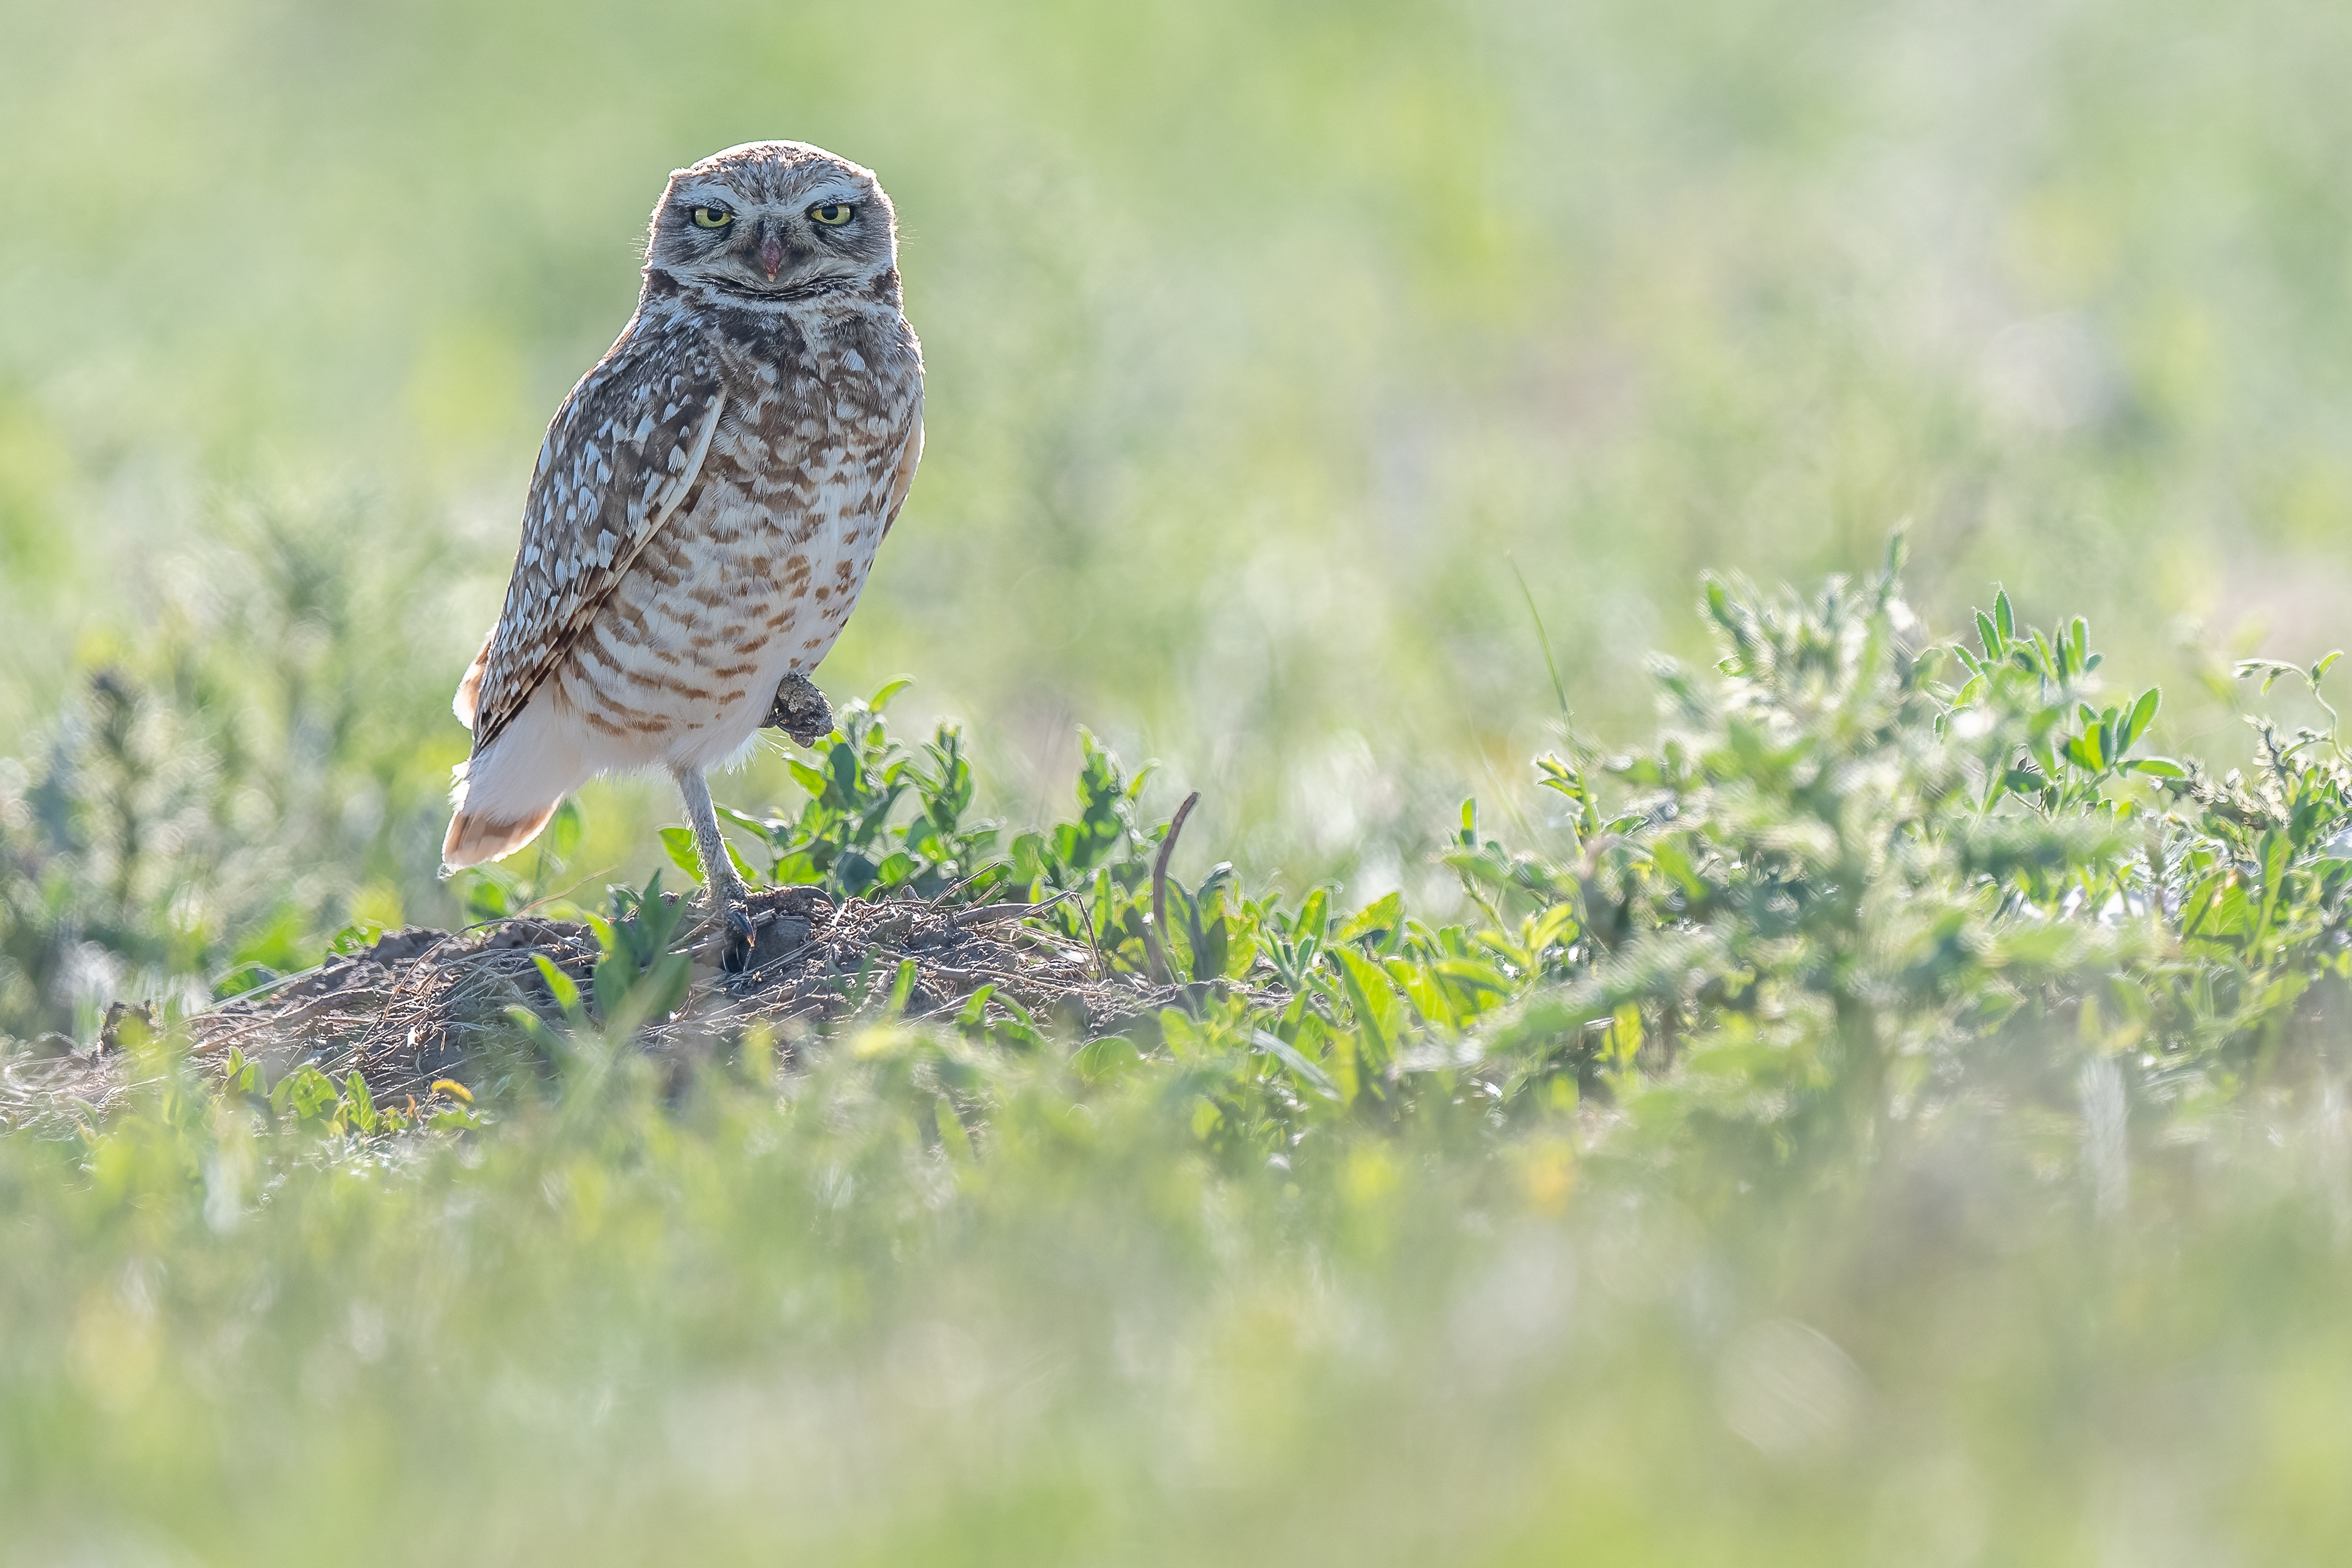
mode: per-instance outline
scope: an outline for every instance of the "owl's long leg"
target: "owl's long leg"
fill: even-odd
[[[707,780],[698,769],[682,766],[672,769],[685,803],[711,902],[711,914],[720,921],[729,939],[729,959],[738,959],[748,952],[753,934],[744,885],[736,873],[720,833]]]

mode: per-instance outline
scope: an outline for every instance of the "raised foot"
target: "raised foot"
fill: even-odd
[[[762,727],[780,727],[798,745],[810,747],[833,730],[835,722],[827,699],[807,676],[797,672],[788,674],[780,684]]]

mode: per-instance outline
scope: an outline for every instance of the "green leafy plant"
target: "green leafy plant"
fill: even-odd
[[[560,1032],[529,1007],[510,1007],[508,1016],[548,1058],[561,1064],[580,1060],[585,1040],[599,1040],[603,1057],[625,1047],[646,1023],[666,1018],[684,1002],[691,980],[692,955],[676,946],[688,927],[686,903],[661,891],[658,871],[640,891],[619,886],[610,890],[611,915],[586,916],[601,951],[591,971],[591,989],[584,998],[578,982],[543,954],[533,954],[535,966],[565,1025]]]
[[[797,884],[821,886],[836,898],[907,894],[934,898],[952,888],[977,896],[1004,880],[1003,859],[990,854],[999,831],[993,822],[965,823],[975,789],[958,726],[942,723],[919,750],[911,751],[890,736],[885,716],[889,702],[911,682],[900,678],[838,711],[836,730],[817,747],[815,762],[792,761],[791,771],[808,797],[797,817],[761,819],[722,806],[720,815],[752,839],[766,864],[758,867],[730,842],[733,865],[749,885]],[[672,861],[698,882],[702,872],[688,829],[663,829],[664,844]],[[916,807],[910,816],[893,821],[898,807],[911,794]]]
[[[2055,634],[2020,624],[2005,592],[1977,619],[1974,645],[1933,643],[1902,601],[1895,555],[1877,577],[1802,597],[1711,582],[1705,608],[1724,651],[1711,674],[1658,666],[1667,722],[1647,747],[1613,753],[1585,741],[1537,761],[1538,786],[1560,803],[1546,846],[1515,851],[1483,833],[1468,801],[1445,861],[1462,878],[1476,918],[1430,925],[1393,894],[1345,915],[1319,888],[1297,902],[1240,894],[1224,866],[1192,889],[1164,882],[1166,960],[1186,998],[1128,1043],[1183,1063],[1210,1142],[1265,1152],[1334,1117],[1395,1120],[1474,1092],[1507,1116],[1537,1114],[1598,1097],[1774,1158],[1853,1147],[1983,1082],[2069,1102],[2079,1061],[2118,1061],[2147,1093],[2174,1097],[2282,1071],[2326,1042],[2313,988],[2342,988],[2352,844],[2352,789],[2336,734],[2257,723],[2256,768],[2211,781],[2200,766],[2142,750],[2162,703],[2154,687],[2106,698],[2085,621]],[[1120,849],[1086,877],[1055,864],[1032,885],[1088,893],[1045,919],[1114,970],[1151,973],[1150,848],[1165,826],[1102,835]],[[1098,821],[1117,821],[1118,767],[1106,757],[1080,789]],[[2316,697],[2332,657],[2307,667],[2250,662],[2244,678],[2294,676]],[[1090,1047],[1081,1068],[1097,1075],[1129,1059]]]

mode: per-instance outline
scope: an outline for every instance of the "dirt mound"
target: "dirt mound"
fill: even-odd
[[[269,1081],[307,1063],[338,1077],[357,1068],[373,1089],[393,1096],[427,1093],[434,1079],[474,1080],[473,1065],[494,1038],[513,1032],[506,1009],[518,1004],[551,1018],[557,1011],[532,956],[541,953],[567,973],[584,977],[599,951],[591,929],[579,923],[525,918],[462,935],[418,927],[389,933],[370,948],[331,956],[320,967],[242,996],[189,1020],[198,1061],[224,1060],[232,1047],[262,1064]]]
[[[1024,924],[1028,904],[961,906],[925,901],[832,901],[816,889],[792,887],[751,894],[756,941],[746,969],[723,973],[716,937],[703,931],[693,937],[694,980],[683,1007],[642,1034],[645,1050],[680,1058],[729,1042],[756,1022],[773,1025],[783,1051],[807,1027],[878,1007],[909,960],[915,967],[902,1015],[911,1019],[956,1018],[985,989],[979,1016],[992,1023],[1026,1017],[1077,1036],[1101,1032],[1178,996],[1128,974],[1103,975],[1091,951]],[[518,1033],[507,1009],[521,1006],[554,1025],[562,1013],[535,960],[543,956],[593,998],[592,973],[602,950],[587,925],[521,917],[463,935],[414,927],[200,1015],[189,1022],[199,1061],[218,1063],[234,1046],[274,1079],[306,1063],[336,1077],[358,1069],[377,1097],[425,1096],[436,1079],[475,1085]]]
[[[639,1032],[642,1050],[682,1062],[730,1046],[754,1024],[769,1024],[783,1058],[816,1026],[884,1007],[907,963],[914,968],[899,1016],[911,1020],[971,1018],[993,1025],[1023,1021],[1076,1040],[1114,1031],[1138,1016],[1182,1000],[1186,989],[1108,967],[1088,947],[1026,922],[1037,905],[902,900],[835,902],[814,888],[791,887],[751,894],[756,942],[740,973],[722,969],[720,945],[709,928],[692,929],[679,948],[693,956],[692,982],[679,1009]],[[261,1066],[269,1082],[307,1064],[338,1079],[357,1069],[379,1101],[429,1100],[436,1079],[478,1088],[522,1061],[513,1007],[558,1026],[563,1012],[536,961],[542,956],[575,984],[594,1018],[593,972],[603,952],[594,931],[581,922],[520,917],[459,933],[416,927],[387,933],[375,943],[207,1009],[186,1021],[196,1062],[218,1072],[233,1049]],[[131,1020],[152,1022],[142,1010],[116,1004],[96,1050],[75,1053],[59,1039],[49,1051],[0,1060],[0,1127],[65,1132],[104,1116],[137,1082],[134,1053],[121,1048]]]

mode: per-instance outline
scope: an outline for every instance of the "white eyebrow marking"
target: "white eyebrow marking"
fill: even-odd
[[[735,211],[742,200],[732,189],[723,184],[710,182],[697,182],[677,189],[676,193],[678,203],[687,205],[720,205]]]

